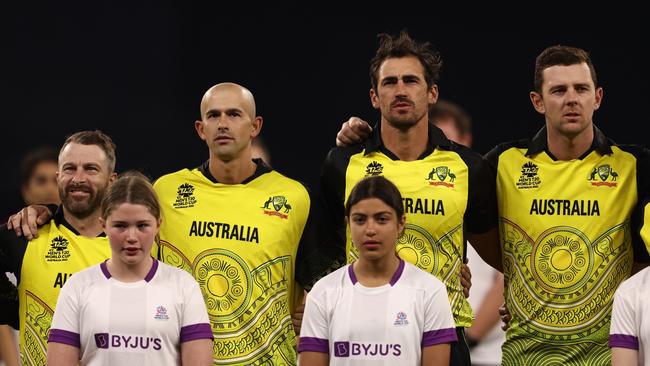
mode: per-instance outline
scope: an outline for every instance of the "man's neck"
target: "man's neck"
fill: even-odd
[[[428,142],[428,122],[426,118],[422,119],[413,126],[407,129],[403,130],[396,128],[382,118],[381,133],[382,144],[402,161],[412,161],[416,160],[426,151]]]
[[[255,173],[257,166],[252,160],[250,154],[242,154],[244,155],[229,161],[224,161],[217,158],[217,157],[212,154],[209,163],[209,170],[212,175],[219,183],[230,184],[238,184],[250,177]]]
[[[63,208],[64,218],[80,235],[91,238],[97,237],[99,235],[104,231],[99,220],[100,214],[99,210],[97,210],[90,215],[84,218],[79,218],[71,214],[64,206]]]
[[[574,136],[568,136],[557,131],[547,127],[547,145],[549,151],[556,159],[566,161],[581,158],[591,147],[595,138],[594,134],[593,125],[590,126]]]

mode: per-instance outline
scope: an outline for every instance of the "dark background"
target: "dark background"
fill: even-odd
[[[575,45],[590,51],[606,95],[594,121],[609,136],[619,142],[646,144],[645,123],[649,81],[640,32],[598,33],[586,28],[584,33],[564,31],[516,31],[465,30],[462,26],[437,25],[432,17],[394,16],[390,19],[354,17],[319,17],[315,15],[237,17],[233,14],[190,4],[115,5],[91,2],[84,7],[53,3],[32,10],[29,2],[10,14],[8,36],[2,47],[2,150],[1,217],[23,206],[19,194],[17,168],[22,154],[43,144],[59,148],[65,137],[78,130],[100,129],[112,136],[117,145],[118,171],[138,168],[152,177],[202,163],[208,156],[207,146],[195,134],[193,121],[199,117],[199,100],[206,89],[219,82],[232,81],[248,87],[256,96],[258,113],[264,117],[263,136],[271,152],[274,167],[289,176],[315,186],[322,161],[343,121],[353,114],[374,122],[379,118],[369,102],[368,63],[377,46],[376,33],[408,29],[415,39],[430,41],[441,52],[445,63],[439,85],[441,97],[463,105],[474,119],[475,149],[483,154],[499,142],[531,136],[543,125],[543,117],[535,113],[529,101],[535,55],[551,44]]]

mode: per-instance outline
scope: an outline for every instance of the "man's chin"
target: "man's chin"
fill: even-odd
[[[391,120],[388,120],[389,124],[393,127],[400,130],[406,130],[411,128],[417,124],[417,122],[412,119],[395,119]]]
[[[89,216],[93,213],[94,209],[89,206],[88,202],[65,202],[65,207],[69,213],[78,218],[84,218]]]

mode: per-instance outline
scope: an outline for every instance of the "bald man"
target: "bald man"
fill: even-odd
[[[233,83],[224,83],[213,86],[205,94],[201,102],[201,119],[195,122],[195,130],[209,148],[209,159],[197,168],[181,170],[161,177],[154,186],[160,198],[164,220],[160,233],[159,259],[191,272],[200,284],[210,317],[214,336],[214,362],[234,364],[296,364],[295,335],[290,316],[302,293],[296,282],[305,287],[310,285],[324,269],[325,256],[314,253],[314,238],[310,217],[311,201],[307,189],[300,183],[284,176],[265,165],[261,159],[252,159],[251,142],[260,132],[264,120],[256,114],[254,97],[248,89]]]

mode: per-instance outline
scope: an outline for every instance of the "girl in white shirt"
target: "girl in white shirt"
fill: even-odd
[[[212,333],[204,301],[198,285],[191,275],[179,269],[159,262],[151,257],[151,250],[162,220],[157,196],[148,180],[139,173],[132,173],[120,178],[109,186],[101,202],[101,221],[111,246],[112,257],[106,261],[79,272],[69,279],[61,290],[53,319],[48,342],[47,365],[78,365],[212,365]]]
[[[401,238],[406,222],[401,195],[393,183],[380,175],[361,180],[353,189],[346,204],[346,215],[353,243],[360,255],[357,261],[334,272],[317,282],[308,296],[303,321],[298,349],[300,365],[449,365],[450,349],[449,343],[457,341],[454,322],[444,284],[432,275],[398,258],[395,251],[396,241],[409,239]]]

